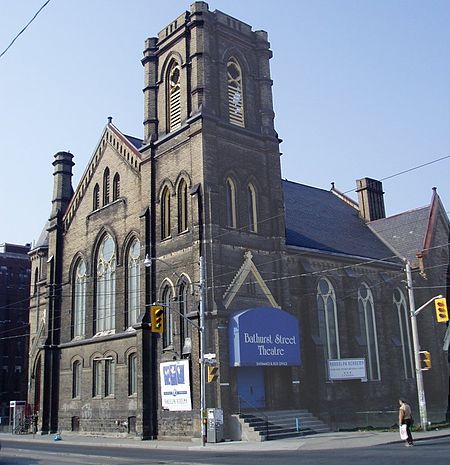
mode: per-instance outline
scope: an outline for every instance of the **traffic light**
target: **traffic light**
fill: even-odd
[[[436,317],[437,322],[445,322],[449,321],[449,316],[447,307],[446,298],[439,298],[434,300],[435,303]]]
[[[207,367],[207,382],[210,383],[218,379],[218,366],[211,366],[211,365]]]
[[[420,354],[421,364],[421,370],[429,370],[431,367],[431,356],[429,351],[420,351],[419,354]]]
[[[152,305],[151,308],[151,330],[153,333],[157,333],[162,334],[164,329],[163,320],[164,314],[164,310],[162,306]]]

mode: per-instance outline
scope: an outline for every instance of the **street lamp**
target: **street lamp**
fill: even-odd
[[[205,388],[206,384],[205,371],[205,359],[204,355],[205,349],[205,274],[205,265],[203,256],[200,256],[199,263],[200,278],[199,283],[199,325],[198,327],[200,339],[200,389],[200,411],[201,431],[202,445],[205,446],[206,440],[206,403]],[[144,266],[148,268],[151,267],[153,261],[159,261],[171,268],[171,265],[161,258],[151,257],[147,254],[143,262]],[[174,274],[180,277],[179,273],[174,272]],[[189,319],[186,320],[190,323],[193,324]],[[186,319],[185,315],[181,316]]]

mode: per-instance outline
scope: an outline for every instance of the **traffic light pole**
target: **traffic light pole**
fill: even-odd
[[[411,325],[412,331],[416,378],[419,408],[421,427],[423,431],[427,431],[428,422],[426,404],[420,355],[420,347],[416,317],[419,312],[434,300],[443,297],[440,295],[432,298],[416,310],[415,305],[411,268],[410,263],[406,261],[407,284],[409,300]]]

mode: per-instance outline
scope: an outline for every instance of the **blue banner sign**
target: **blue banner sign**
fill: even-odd
[[[299,322],[293,315],[281,309],[261,307],[249,309],[238,312],[230,318],[229,325],[230,365],[235,367],[252,366],[297,366],[301,364],[300,354]]]

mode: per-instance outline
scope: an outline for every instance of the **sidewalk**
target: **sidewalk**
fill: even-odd
[[[143,441],[135,439],[116,437],[90,436],[71,433],[61,433],[61,441],[54,441],[54,435],[26,435],[16,435],[5,433],[0,433],[0,439],[4,449],[9,441],[40,442],[51,442],[56,446],[61,443],[80,445],[100,445],[110,447],[135,447],[151,449],[213,450],[226,452],[230,451],[293,450],[300,449],[305,450],[338,449],[366,447],[392,443],[401,444],[405,441],[400,440],[398,432],[358,431],[356,432],[334,432],[312,435],[301,438],[293,438],[261,442],[253,442],[235,441],[216,443],[208,443],[203,447],[199,439],[188,441],[167,441],[163,440]],[[416,445],[420,446],[421,441],[446,437],[450,438],[450,429],[443,429],[424,432],[417,432],[413,434]]]

